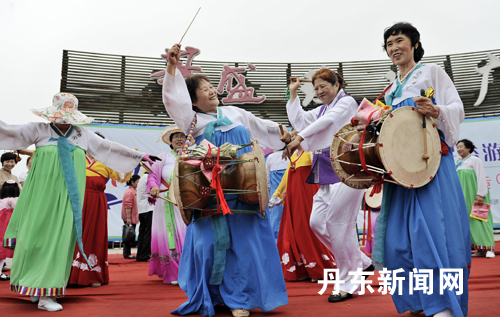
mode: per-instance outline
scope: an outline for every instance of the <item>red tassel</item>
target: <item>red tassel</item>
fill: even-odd
[[[222,204],[222,207],[223,215],[230,214],[232,214],[229,207],[228,206],[224,196],[223,191],[221,184],[219,172],[222,170],[219,164],[220,151],[220,147],[218,150],[217,158],[217,162],[213,169],[212,170],[212,178],[211,187],[215,189],[216,190],[217,204],[217,212],[220,213],[221,206]]]

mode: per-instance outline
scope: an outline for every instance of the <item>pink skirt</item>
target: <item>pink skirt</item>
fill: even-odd
[[[3,241],[6,230],[12,215],[13,209],[1,209],[0,212],[0,241],[2,242],[0,245],[0,259],[11,258],[13,257],[14,251],[13,249],[4,248],[3,245]]]

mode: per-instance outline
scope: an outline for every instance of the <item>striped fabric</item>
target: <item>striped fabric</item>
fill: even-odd
[[[33,296],[63,296],[65,295],[66,287],[60,288],[35,288],[23,286],[13,285],[11,285],[11,291],[17,292],[22,295]]]

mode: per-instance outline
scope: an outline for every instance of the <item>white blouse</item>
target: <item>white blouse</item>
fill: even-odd
[[[251,139],[256,139],[263,145],[271,149],[282,149],[285,145],[279,138],[279,125],[272,121],[262,119],[243,109],[232,106],[225,106],[221,107],[223,116],[227,116],[233,123],[227,126],[219,126],[214,129],[226,132],[238,126],[243,126],[248,130]],[[176,70],[176,76],[171,76],[167,71],[163,85],[163,101],[167,112],[181,130],[187,135],[189,131],[195,113],[192,109],[192,104],[185,81],[181,73]],[[197,112],[197,123],[195,127],[193,137],[196,137],[203,134],[204,129],[208,123],[217,120],[211,115]]]
[[[324,114],[318,119],[321,108],[321,106],[309,111],[303,110],[298,97],[292,102],[289,100],[286,106],[289,120],[294,128],[304,140],[300,143],[304,151],[315,151],[330,147],[335,133],[343,126],[348,123],[354,115],[358,107],[356,100],[350,96],[343,97],[335,104],[341,91],[341,89],[334,100],[324,110]]]
[[[464,119],[464,111],[463,104],[455,87],[452,81],[445,71],[438,64],[427,64],[414,71],[410,78],[407,82],[403,89],[402,96],[393,100],[393,106],[406,99],[420,96],[420,89],[426,90],[430,87],[433,87],[435,91],[434,98],[436,102],[436,106],[440,108],[440,113],[437,119],[433,119],[437,122],[437,128],[444,133],[446,144],[451,147],[455,146],[459,137],[459,125]],[[386,99],[389,94],[397,88],[395,82],[386,94]]]
[[[146,153],[133,150],[118,143],[103,139],[91,131],[83,127],[73,126],[71,134],[67,139],[70,144],[81,148],[105,165],[119,172],[127,173],[136,168]],[[49,123],[35,122],[19,125],[9,125],[0,120],[0,148],[5,149],[14,150],[26,148],[33,144],[37,147],[49,145],[57,145],[58,134],[51,128]],[[51,138],[56,139],[51,142]]]
[[[483,197],[487,196],[488,192],[488,188],[486,178],[484,167],[482,161],[477,157],[471,155],[463,161],[461,165],[457,169],[457,170],[469,169],[473,169],[476,175],[478,191],[477,194]]]

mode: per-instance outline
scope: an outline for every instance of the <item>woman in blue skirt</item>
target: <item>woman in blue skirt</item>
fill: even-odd
[[[286,290],[278,252],[269,220],[257,214],[234,213],[226,215],[217,215],[198,220],[187,227],[184,247],[180,262],[179,285],[186,293],[189,300],[171,313],[181,315],[196,313],[211,316],[215,315],[214,306],[224,304],[230,308],[234,316],[249,316],[251,309],[258,308],[264,311],[269,311],[288,303]],[[195,113],[198,119],[193,134],[197,144],[206,139],[216,146],[220,146],[227,142],[237,145],[247,144],[253,139],[257,139],[268,148],[279,149],[284,147],[284,143],[279,140],[279,125],[271,121],[258,118],[251,113],[233,106],[220,107],[216,90],[205,75],[197,74],[184,79],[180,71],[176,70],[180,55],[180,45],[176,44],[168,52],[167,70],[163,85],[163,100],[167,111],[181,130],[188,134]],[[258,205],[244,204],[233,195],[224,195],[231,210],[258,210]],[[252,150],[247,147],[238,151],[238,155]],[[197,219],[201,216],[195,210],[193,218]]]
[[[398,23],[384,31],[384,48],[394,64],[398,66],[399,71],[396,79],[385,95],[386,103],[395,109],[405,106],[416,107],[420,113],[433,118],[440,133],[442,144],[442,153],[440,167],[434,178],[426,185],[419,188],[411,189],[389,183],[384,184],[384,193],[380,216],[378,217],[375,231],[377,247],[374,252],[374,261],[391,271],[402,268],[405,272],[397,273],[398,277],[404,277],[400,296],[397,289],[392,297],[399,314],[410,311],[414,314],[424,313],[428,316],[466,316],[468,309],[468,279],[471,261],[469,221],[465,201],[449,147],[455,146],[459,135],[459,126],[464,118],[463,104],[451,79],[441,67],[435,64],[423,65],[420,61],[424,53],[418,30],[409,23]],[[447,286],[443,291],[440,285],[440,271],[457,268],[462,274],[462,291]],[[414,268],[420,274],[422,269],[431,270],[432,287],[427,283],[429,289],[423,290],[417,287],[415,275],[410,285],[410,272],[415,274]],[[420,91],[433,87],[435,92],[433,99],[422,97]]]

